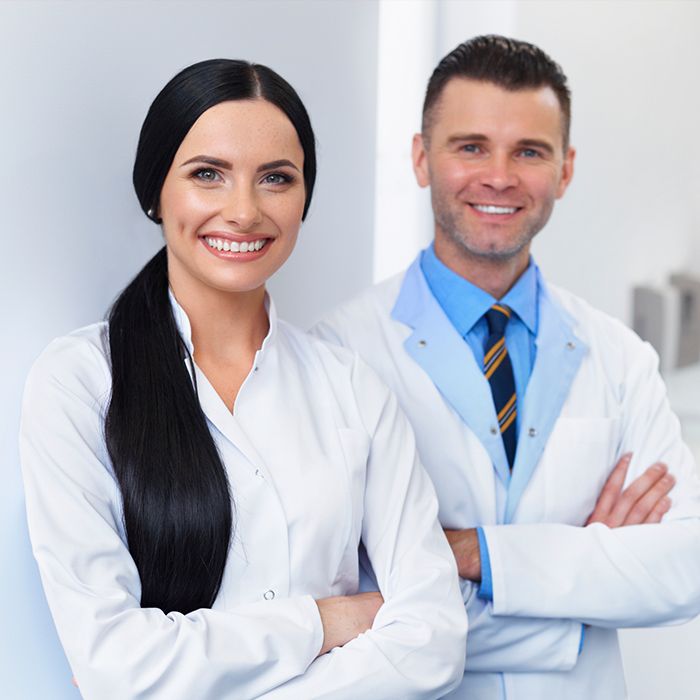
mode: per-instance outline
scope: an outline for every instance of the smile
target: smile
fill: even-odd
[[[210,237],[204,237],[206,244],[211,248],[219,251],[240,253],[255,252],[260,250],[265,246],[269,239],[263,238],[252,241],[244,241],[240,242],[220,238]]]
[[[474,209],[482,213],[487,214],[507,215],[512,214],[518,211],[519,207],[498,206],[494,205],[470,204]]]

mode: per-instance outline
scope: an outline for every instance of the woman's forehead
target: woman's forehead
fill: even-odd
[[[228,160],[245,156],[253,157],[257,156],[263,160],[285,158],[295,161],[303,160],[303,152],[294,126],[282,110],[264,99],[252,99],[221,102],[202,113],[193,125],[181,143],[176,157],[187,154],[191,157],[195,151],[224,157]]]

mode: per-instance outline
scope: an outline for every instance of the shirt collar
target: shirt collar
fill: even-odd
[[[471,331],[474,326],[492,305],[498,301],[510,307],[518,316],[533,335],[537,335],[538,280],[537,267],[531,257],[528,266],[505,296],[500,301],[445,266],[436,256],[432,243],[420,256],[421,269],[433,294],[458,332],[464,337]]]
[[[169,296],[174,317],[181,336],[190,354],[194,355],[191,326],[189,319],[184,309],[177,300],[171,288],[169,286]],[[261,358],[272,343],[277,332],[278,319],[277,318],[276,308],[272,299],[266,291],[264,300],[269,322],[269,329],[258,353],[258,357]]]

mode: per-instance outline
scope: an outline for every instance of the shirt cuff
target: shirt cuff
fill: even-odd
[[[479,545],[481,565],[481,583],[477,594],[480,599],[488,601],[493,601],[493,589],[490,560],[486,539],[482,527],[476,527]]]

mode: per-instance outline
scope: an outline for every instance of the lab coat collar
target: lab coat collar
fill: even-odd
[[[582,361],[589,349],[587,344],[575,334],[576,321],[553,297],[538,268],[537,272],[538,296],[538,333],[535,340],[536,348],[535,362],[523,402],[523,413],[520,422],[516,460],[508,492],[504,522],[512,522],[520,499],[536,467],[560,413]]]
[[[490,428],[498,423],[489,385],[475,361],[471,350],[447,317],[430,290],[420,267],[420,257],[413,262],[406,273],[398,297],[391,313],[392,318],[412,328],[412,334],[403,342],[408,355],[421,366],[447,401],[457,412],[465,423],[479,436],[485,436],[483,444],[493,464],[497,474],[506,486],[510,480],[508,461],[500,434],[493,435]]]
[[[408,326],[413,331],[404,342],[405,350],[426,372],[444,397],[480,439],[490,457],[497,475],[509,491],[502,522],[511,522],[520,499],[535,468],[587,349],[586,344],[574,333],[575,321],[554,299],[537,269],[538,301],[537,319],[538,327],[536,360],[525,397],[515,464],[511,475],[500,434],[490,432],[497,422],[489,385],[469,348],[447,317],[430,290],[417,258],[407,271],[391,314],[393,319]]]

